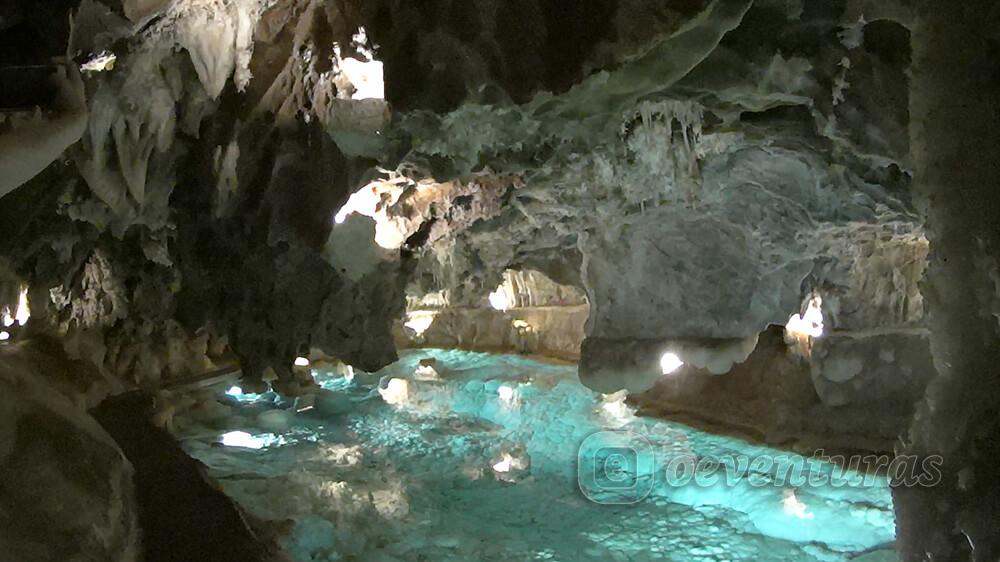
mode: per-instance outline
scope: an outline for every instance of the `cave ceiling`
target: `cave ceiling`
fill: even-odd
[[[906,3],[751,0],[434,1],[210,0],[100,2],[84,0],[72,26],[72,47],[80,54],[114,51],[115,68],[87,76],[91,116],[85,138],[62,161],[5,200],[1,254],[5,271],[29,285],[36,314],[52,328],[91,339],[94,359],[116,373],[156,373],[175,342],[207,333],[228,343],[252,380],[269,367],[282,376],[302,349],[317,348],[370,371],[395,359],[389,324],[403,314],[406,295],[447,289],[453,303],[480,303],[508,269],[533,268],[584,290],[592,307],[586,335],[592,338],[746,338],[788,318],[811,290],[822,290],[836,306],[835,322],[848,330],[921,324],[919,281],[927,247],[909,192],[908,101],[909,36]],[[367,96],[351,65],[381,62],[385,97]],[[337,216],[352,201],[354,213]]]

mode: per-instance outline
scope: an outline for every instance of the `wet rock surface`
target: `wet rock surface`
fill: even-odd
[[[745,361],[735,364],[729,372],[719,375],[689,365],[665,376],[656,370],[659,347],[655,347],[647,356],[652,364],[646,371],[651,388],[633,398],[641,413],[681,420],[696,425],[806,452],[820,449],[870,453],[891,453],[900,434],[905,431],[933,374],[926,335],[896,335],[860,338],[834,334],[817,339],[808,360],[798,356],[786,345],[780,328],[771,328],[762,334],[755,348]]]

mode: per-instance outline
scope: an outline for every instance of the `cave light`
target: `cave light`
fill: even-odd
[[[786,489],[783,494],[783,498],[782,502],[783,506],[783,510],[785,514],[801,519],[814,519],[814,514],[807,512],[807,506],[796,497],[794,490],[790,489]]]
[[[501,460],[493,465],[492,467],[495,472],[502,473],[507,473],[511,470],[514,458],[507,454],[504,454]]]
[[[666,352],[661,356],[660,363],[661,371],[663,375],[671,374],[678,370],[684,364],[677,354],[670,352]]]
[[[355,91],[351,96],[353,100],[378,99],[385,99],[383,62],[375,60],[364,61],[353,58],[345,58],[340,61],[340,69],[354,87]]]
[[[352,98],[353,100],[376,99],[385,99],[384,79],[384,67],[381,61],[375,60],[373,50],[367,47],[368,42],[367,33],[365,27],[360,27],[357,32],[352,38],[356,49],[361,58],[344,58],[339,61],[340,69],[355,88]]]
[[[11,337],[10,333],[6,331],[0,331],[0,341],[8,341]]]
[[[239,447],[258,450],[263,448],[268,445],[271,440],[264,436],[254,436],[249,433],[242,431],[232,431],[222,435],[221,439],[221,443],[226,446],[235,447]]]
[[[798,313],[792,315],[786,324],[785,330],[790,335],[798,339],[813,338],[817,338],[822,336],[824,332],[824,325],[822,309],[822,299],[819,295],[815,294],[810,297],[805,312],[801,317]]]
[[[406,379],[394,378],[389,380],[385,388],[379,388],[378,391],[386,403],[393,405],[401,405],[406,403],[409,398],[409,383]]]
[[[413,331],[416,336],[421,336],[432,324],[438,313],[435,311],[413,311],[407,313],[407,318],[403,325]]]
[[[528,462],[522,458],[514,456],[508,453],[503,453],[501,459],[492,465],[492,469],[499,474],[507,474],[515,470],[523,470],[528,468]]]
[[[14,316],[14,319],[19,326],[24,326],[30,317],[31,315],[28,300],[28,289],[26,286],[22,286],[20,291],[18,303],[16,312]]]
[[[240,402],[253,402],[261,398],[262,395],[258,393],[245,393],[241,386],[237,385],[231,385],[225,392],[226,395],[235,399]]]
[[[491,306],[498,311],[505,311],[513,307],[513,300],[503,284],[501,284],[496,291],[490,293],[488,297]]]
[[[393,220],[385,219],[387,220],[378,220],[376,224],[376,233],[374,239],[377,245],[384,249],[390,250],[394,250],[402,247],[406,240],[405,231]]]
[[[511,322],[513,327],[520,332],[525,333],[531,333],[533,330],[532,326],[527,322],[520,319],[516,319]]]
[[[308,358],[304,357],[297,357],[294,361],[294,366],[299,367],[309,367],[311,363]]]
[[[337,224],[342,224],[350,214],[357,213],[374,218],[377,212],[377,208],[382,199],[381,193],[379,189],[379,182],[373,182],[364,186],[350,196],[348,200],[345,204],[337,213],[334,219]]]
[[[369,217],[375,222],[375,235],[374,240],[380,247],[390,250],[397,249],[402,246],[406,238],[406,229],[405,225],[389,217],[387,211],[389,207],[397,203],[404,190],[412,182],[395,172],[379,170],[389,175],[389,179],[372,181],[353,193],[345,204],[334,216],[334,223],[343,224],[352,213]]]
[[[440,376],[433,366],[429,365],[418,365],[415,371],[415,377],[419,380],[440,380]]]
[[[91,72],[100,72],[113,70],[115,64],[117,60],[117,56],[113,52],[105,50],[89,59],[80,66],[80,71]]]
[[[619,424],[626,423],[631,420],[634,416],[632,409],[626,404],[626,399],[628,394],[627,390],[623,390],[610,394],[606,394],[602,395],[603,400],[602,409],[606,417],[612,421]]]
[[[30,317],[30,309],[27,296],[28,288],[25,286],[21,286],[18,301],[17,308],[12,316],[9,308],[4,308],[1,319],[3,327],[10,327],[16,324],[20,326],[24,325]]]
[[[509,386],[503,385],[497,388],[497,393],[501,400],[506,403],[509,404],[514,401],[515,393],[514,389]]]

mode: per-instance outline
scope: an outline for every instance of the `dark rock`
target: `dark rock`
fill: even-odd
[[[0,559],[21,562],[49,562],[59,560],[134,562],[140,559],[141,552],[138,513],[133,484],[133,469],[111,437],[80,407],[46,382],[50,370],[36,368],[21,350],[0,347],[0,508]]]
[[[249,562],[282,560],[279,549],[255,528],[255,524],[233,500],[226,496],[201,463],[189,457],[171,435],[150,421],[153,404],[152,396],[142,393],[130,393],[110,398],[92,411],[93,415],[117,441],[135,468],[135,482],[138,516],[143,535],[144,561],[149,562]]]

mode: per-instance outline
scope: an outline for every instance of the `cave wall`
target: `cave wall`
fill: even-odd
[[[580,356],[580,345],[584,338],[584,328],[589,312],[589,307],[585,305],[538,308],[518,308],[502,311],[489,308],[447,308],[438,312],[432,325],[418,337],[399,323],[397,330],[397,346],[401,348],[418,347],[451,348],[504,353],[522,353],[572,361],[578,360]]]
[[[606,347],[644,340],[752,338],[769,324],[783,322],[815,288],[838,306],[833,320],[852,330],[919,325],[922,295],[914,287],[922,269],[923,233],[910,199],[904,102],[908,51],[906,28],[852,21],[859,6],[821,9],[808,2],[684,2],[657,9],[640,2],[603,2],[572,7],[526,1],[515,19],[507,4],[484,2],[457,7],[442,1],[418,7],[380,2],[361,4],[293,0],[242,5],[182,3],[86,4],[76,45],[86,51],[115,46],[122,54],[114,71],[88,77],[93,118],[68,167],[50,170],[22,191],[48,195],[13,198],[7,212],[30,217],[1,252],[40,302],[37,322],[59,331],[95,331],[107,352],[93,358],[110,371],[142,381],[162,376],[164,354],[177,347],[199,348],[205,333],[243,363],[252,381],[269,369],[286,378],[295,354],[314,347],[368,369],[393,361],[391,325],[402,313],[401,288],[413,281],[426,291],[449,290],[455,304],[472,305],[494,288],[506,268],[532,267],[585,291],[592,307],[586,336]],[[388,100],[356,100],[341,61],[378,56],[384,61]],[[381,181],[393,183],[389,203],[337,226],[330,220],[357,190]],[[396,241],[388,252],[366,239],[366,215]],[[158,7],[160,15],[122,50],[132,20]],[[605,372],[584,353],[582,374]],[[175,370],[196,371],[203,360]]]
[[[935,376],[927,335],[886,334],[879,336],[853,337],[849,335],[825,336],[814,341],[809,357],[802,357],[786,342],[783,328],[773,325],[760,335],[752,351],[743,361],[734,364],[723,374],[715,374],[703,367],[684,365],[674,372],[658,377],[649,390],[631,395],[629,400],[639,408],[639,414],[676,420],[707,429],[794,450],[809,456],[820,450],[828,454],[893,454],[900,435],[907,431],[918,403],[931,379]]]
[[[499,286],[473,306],[460,302],[453,304],[451,292],[446,290],[409,298],[407,321],[396,323],[396,342],[398,347],[427,347],[456,348],[480,351],[524,353],[574,361],[580,358],[580,346],[585,336],[584,329],[591,310],[583,293],[575,287],[558,283],[537,270],[504,270]],[[421,319],[431,322],[426,326],[411,323],[411,319]],[[413,286],[415,292],[422,293],[420,286]]]
[[[847,8],[718,2],[689,25],[650,43],[646,51],[622,57],[618,66],[590,76],[562,95],[541,94],[520,106],[486,105],[473,99],[443,116],[416,112],[400,117],[397,130],[408,133],[408,150],[397,170],[419,184],[414,194],[404,193],[388,212],[408,219],[408,234],[430,225],[416,274],[427,291],[446,289],[468,304],[491,291],[504,268],[530,264],[584,290],[592,307],[581,359],[581,379],[601,391],[629,386],[613,379],[618,359],[635,352],[632,390],[645,390],[656,378],[659,357],[670,342],[689,339],[730,340],[753,338],[770,324],[784,324],[814,290],[825,298],[828,325],[835,331],[902,333],[923,328],[923,296],[918,286],[926,264],[927,242],[911,196],[906,101],[909,30],[894,22],[849,21]],[[502,173],[520,174],[522,180],[506,188],[497,207],[483,192],[427,205],[419,186],[429,174],[438,181],[455,176],[497,177]],[[410,199],[424,202],[419,217],[406,208]],[[469,208],[457,218],[448,209]]]
[[[98,371],[85,363],[68,360],[56,341],[0,346],[0,463],[3,476],[0,495],[4,508],[0,515],[0,547],[8,560],[59,560],[82,559],[130,562],[139,559],[142,546],[132,466],[113,439],[87,412],[88,407],[96,405],[110,390]]]
[[[390,324],[403,313],[406,267],[399,254],[377,254],[372,238],[358,240],[350,229],[334,229],[333,217],[371,161],[361,155],[385,125],[388,109],[384,100],[352,100],[355,88],[337,65],[340,55],[364,57],[371,45],[352,37],[359,28],[353,12],[320,2],[244,2],[132,2],[104,4],[87,0],[76,11],[73,47],[84,57],[108,48],[118,56],[113,70],[85,76],[91,118],[83,139],[58,163],[3,200],[1,251],[7,282],[1,291],[5,304],[20,283],[30,287],[33,316],[28,331],[63,335],[71,352],[131,386],[148,386],[238,360],[250,385],[259,385],[265,370],[289,379],[292,360],[304,349],[319,348],[367,369],[377,369],[395,359]],[[373,263],[340,263],[331,248],[353,246],[376,257]],[[45,15],[24,13],[25,26]],[[315,54],[303,63],[303,52]]]
[[[997,367],[1000,351],[997,315],[997,258],[1000,241],[996,226],[1000,217],[995,188],[1000,170],[995,154],[1000,87],[996,56],[998,11],[991,2],[970,2],[948,7],[934,2],[920,3],[913,31],[914,56],[910,108],[912,123],[910,132],[916,171],[916,186],[927,221],[931,253],[923,291],[927,294],[931,347],[937,374],[930,384],[901,446],[902,451],[919,456],[942,455],[945,479],[933,488],[898,488],[893,491],[902,560],[989,560],[1000,554],[998,538],[997,435]]]

